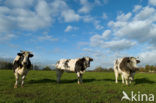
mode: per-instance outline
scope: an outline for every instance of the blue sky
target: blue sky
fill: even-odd
[[[120,57],[129,56],[135,56],[141,59],[141,65],[149,64],[156,65],[155,59],[156,57],[156,6],[156,0],[0,0],[0,57],[5,58],[14,58],[19,50],[26,50],[34,52],[34,57],[32,58],[32,62],[43,63],[50,65],[53,65],[56,61],[62,58],[78,58],[84,56],[89,56],[95,59],[93,63],[92,62],[91,68],[98,66],[108,67],[112,67],[115,59]]]

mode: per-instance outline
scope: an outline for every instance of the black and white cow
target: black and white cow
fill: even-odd
[[[28,72],[28,71],[31,67],[31,63],[29,59],[29,58],[33,57],[33,54],[31,52],[27,51],[22,51],[19,53],[17,53],[17,55],[13,62],[13,68],[16,81],[14,87],[15,88],[17,88],[19,80],[19,76],[23,77],[22,78],[21,87],[25,86],[24,85],[24,80]]]
[[[131,84],[131,82],[134,78],[135,73],[139,68],[137,66],[138,63],[140,63],[140,60],[136,59],[138,58],[132,57],[123,57],[125,58],[120,58],[115,61],[114,66],[115,80],[116,83],[118,83],[118,76],[121,75],[122,79],[122,83],[124,84],[126,80],[126,84],[127,86],[130,82]]]
[[[90,67],[90,62],[94,60],[93,59],[89,57],[82,57],[84,58],[70,59],[63,59],[59,60],[56,64],[57,76],[57,81],[59,84],[60,80],[60,79],[64,71],[65,71],[69,72],[67,71],[76,72],[77,74],[78,80],[78,84],[82,83],[82,76],[85,71],[87,67]]]

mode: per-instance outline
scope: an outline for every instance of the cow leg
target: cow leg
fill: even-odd
[[[115,83],[118,83],[118,74],[119,76],[118,72],[115,72]]]
[[[129,84],[133,83],[132,82],[132,80],[129,80]]]
[[[126,85],[129,85],[129,81],[130,80],[126,79]]]
[[[126,85],[129,85],[129,77],[125,77]]]
[[[122,82],[124,85],[124,80],[125,80],[123,75],[121,73]]]
[[[129,76],[131,76],[127,73],[123,72],[122,74],[126,84],[127,86],[129,83]]]
[[[60,80],[62,75],[64,71],[62,70],[57,69],[56,73],[57,75],[57,83],[60,83]]]
[[[134,79],[134,77],[132,76],[130,77],[129,78],[129,83],[131,84]]]
[[[24,82],[26,75],[22,75],[22,78],[21,87],[24,87]]]
[[[18,86],[19,78],[19,74],[15,72],[15,75],[14,73],[16,81],[14,87],[15,88],[19,87]]]
[[[82,77],[80,72],[77,72],[78,82],[79,85],[81,82]]]
[[[84,83],[83,82],[82,78],[83,74],[80,74],[80,83]]]

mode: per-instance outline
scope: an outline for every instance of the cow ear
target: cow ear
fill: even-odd
[[[18,56],[22,56],[22,53],[17,53]]]
[[[93,61],[92,57],[91,59],[90,57],[90,61]]]
[[[33,57],[33,54],[29,54],[29,57]]]
[[[86,60],[84,56],[83,58],[81,58],[82,61]]]
[[[137,63],[140,63],[140,60],[137,60]]]

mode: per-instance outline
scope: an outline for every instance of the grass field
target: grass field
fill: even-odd
[[[123,96],[122,92],[123,90],[128,94],[130,94],[132,90],[133,91],[137,93],[140,91],[140,93],[153,94],[156,96],[156,74],[144,73],[137,73],[135,77],[135,82],[128,86],[121,84],[121,78],[118,84],[114,84],[114,74],[113,72],[109,73],[105,72],[86,72],[83,77],[83,79],[84,83],[80,85],[77,84],[77,78],[75,73],[64,73],[61,79],[63,81],[59,84],[57,84],[55,80],[56,80],[56,73],[53,71],[30,71],[27,76],[25,82],[25,86],[24,88],[18,87],[20,88],[14,89],[13,86],[15,81],[14,76],[12,71],[6,70],[0,70],[0,103],[121,103],[121,101],[122,96]],[[122,103],[127,103],[130,101],[124,100]],[[140,102],[136,102],[134,103],[138,103]],[[154,102],[150,102],[148,103],[152,103]]]

